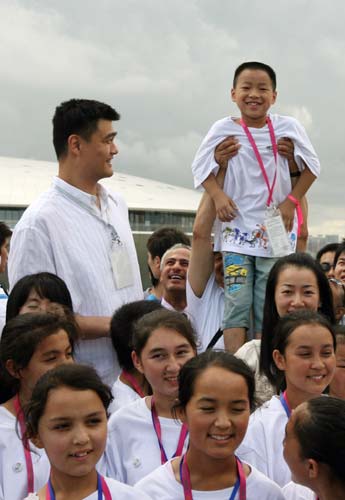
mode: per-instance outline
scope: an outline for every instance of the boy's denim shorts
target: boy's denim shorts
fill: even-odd
[[[263,311],[267,278],[269,273],[277,258],[269,258],[252,256],[230,252],[223,252],[224,280],[225,303],[222,329],[233,328],[244,328],[248,329],[250,324],[250,313],[253,305],[254,329],[255,333],[260,333],[262,328]]]

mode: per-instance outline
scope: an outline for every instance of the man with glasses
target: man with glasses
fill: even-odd
[[[316,259],[320,264],[323,270],[328,278],[334,278],[334,259],[336,251],[340,245],[337,243],[330,243],[321,248],[316,255]]]

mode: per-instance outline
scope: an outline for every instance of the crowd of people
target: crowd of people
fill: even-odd
[[[53,141],[58,161],[58,172],[49,191],[29,206],[13,230],[0,222],[0,273],[8,269],[9,289],[0,289],[0,500],[192,499],[233,500],[338,500],[345,499],[345,243],[325,246],[314,258],[305,252],[308,230],[306,193],[319,172],[319,161],[303,127],[295,119],[268,113],[276,98],[276,74],[266,63],[248,62],[236,68],[231,95],[240,112],[240,118],[228,117],[213,124],[197,152],[192,167],[196,186],[204,187],[191,238],[176,227],[163,227],[154,232],[147,241],[148,265],[152,286],[144,292],[125,201],[119,194],[108,191],[99,181],[112,175],[112,159],[118,152],[113,123],[121,118],[117,111],[107,104],[87,99],[72,99],[57,106],[53,119]]]

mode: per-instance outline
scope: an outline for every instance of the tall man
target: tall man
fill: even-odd
[[[78,360],[95,366],[106,382],[112,383],[119,371],[117,360],[109,338],[110,316],[122,304],[142,298],[142,288],[137,257],[128,219],[128,209],[122,197],[116,193],[111,193],[98,183],[100,179],[113,176],[112,159],[119,152],[113,140],[116,135],[112,122],[121,118],[111,106],[93,100],[73,99],[57,106],[53,120],[53,141],[60,168],[49,191],[41,195],[25,212],[14,231],[9,258],[9,278],[11,287],[24,275],[44,271],[55,273],[65,281],[70,291],[84,339],[79,342],[76,354]]]

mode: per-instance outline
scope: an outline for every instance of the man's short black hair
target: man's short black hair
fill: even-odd
[[[316,255],[316,259],[319,263],[323,254],[327,253],[328,252],[336,252],[339,246],[339,243],[330,243],[326,245],[319,250]]]
[[[0,222],[0,249],[4,244],[7,238],[11,237],[12,233],[11,229],[4,222]]]
[[[248,69],[253,70],[260,70],[266,72],[271,80],[273,91],[275,91],[277,86],[276,75],[275,71],[268,65],[260,62],[254,61],[248,61],[250,62],[245,62],[236,68],[234,75],[233,84],[233,88],[235,88],[237,84],[237,81],[239,76],[243,71]]]
[[[112,121],[120,120],[120,114],[112,107],[104,103],[95,100],[81,99],[72,99],[62,103],[56,108],[53,120],[53,143],[58,160],[67,153],[67,145],[68,137],[73,134],[80,135],[84,140],[88,141],[93,133],[97,130],[98,121],[101,119]]]
[[[152,258],[157,257],[162,258],[163,254],[170,248],[175,244],[179,243],[190,246],[190,239],[184,232],[173,227],[162,227],[151,234],[151,235],[147,241],[147,249],[150,253]]]

